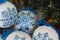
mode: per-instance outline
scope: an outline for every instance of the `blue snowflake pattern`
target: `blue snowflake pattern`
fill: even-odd
[[[17,13],[15,9],[16,8],[11,8],[7,7],[7,10],[6,10],[2,12],[1,11],[3,19],[0,20],[0,21],[4,22],[3,25],[4,27],[7,26],[12,26],[15,22],[16,24],[17,17]],[[5,22],[3,21],[7,21]]]
[[[48,33],[44,33],[43,35],[40,33],[38,33],[38,35],[34,37],[34,40],[53,40],[53,39],[49,37]]]
[[[27,38],[24,37],[22,38],[17,35],[16,35],[13,40],[25,40]]]
[[[34,26],[34,22],[33,21],[35,18],[34,17],[30,15],[30,13],[25,14],[23,11],[20,15],[19,20],[17,22],[17,26],[18,24],[20,28],[23,27],[26,28],[31,28],[29,27]],[[21,25],[19,25],[19,24],[20,24]],[[20,26],[21,26],[22,27],[20,27]]]

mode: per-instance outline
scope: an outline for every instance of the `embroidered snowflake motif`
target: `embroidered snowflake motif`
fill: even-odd
[[[40,33],[38,33],[38,35],[34,37],[34,40],[53,40],[53,39],[49,37],[48,33],[44,33],[43,35]]]
[[[19,25],[20,28],[30,28],[28,29],[32,28],[33,28],[33,27],[35,23],[34,24],[35,17],[31,15],[30,11],[29,13],[26,13],[22,12],[19,17],[19,19],[16,24]]]
[[[7,7],[7,10],[1,12],[2,14],[2,16],[0,16],[4,19],[0,19],[0,22],[3,22],[3,27],[6,27],[11,26],[16,22],[17,16],[16,17],[17,13],[15,9],[16,8],[11,8]]]
[[[25,40],[27,38],[24,37],[22,38],[17,35],[16,35],[13,40]]]

